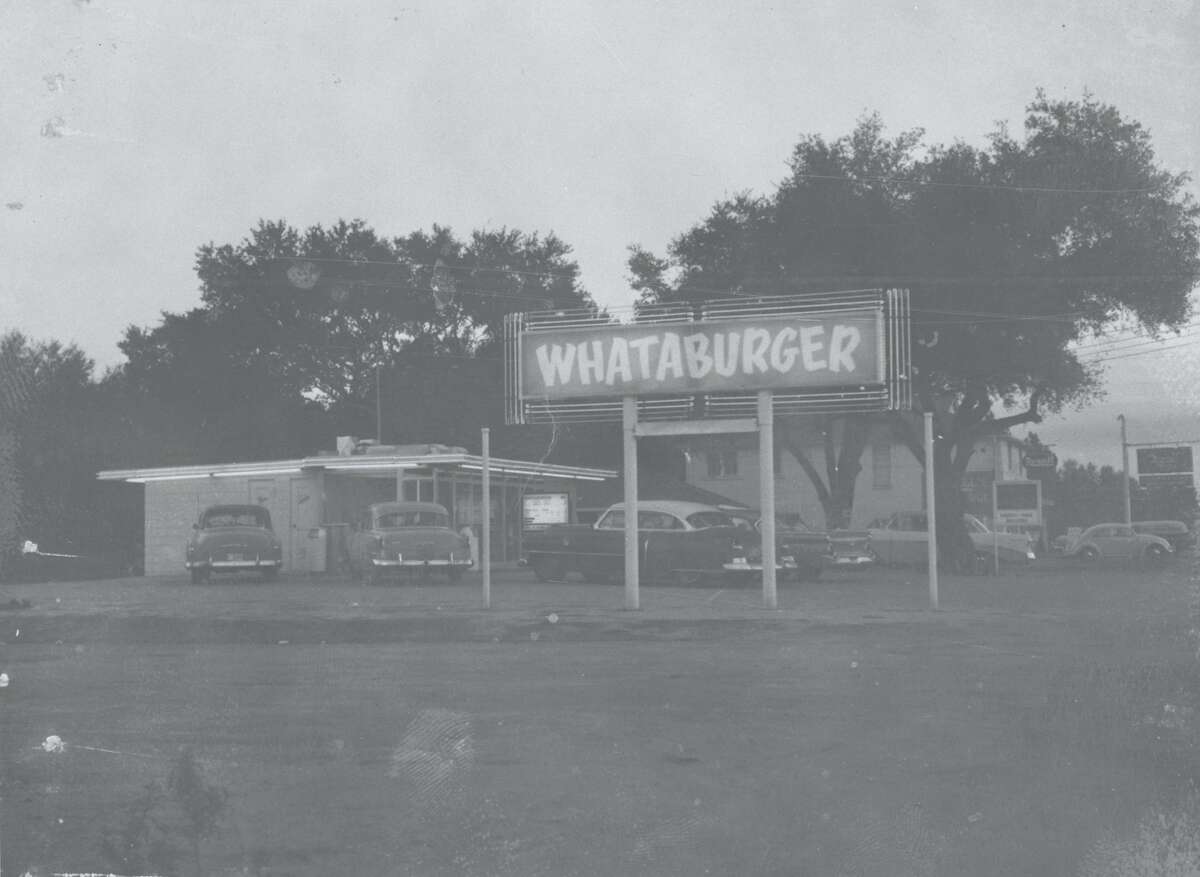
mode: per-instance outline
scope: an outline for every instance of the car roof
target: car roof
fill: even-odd
[[[448,514],[448,510],[443,505],[430,502],[404,501],[391,501],[372,504],[368,507],[371,513],[409,511],[433,511]]]
[[[256,504],[222,504],[210,506],[204,509],[204,514],[214,513],[225,513],[250,511],[265,512],[268,510],[263,506]]]
[[[691,515],[700,512],[716,512],[722,514],[728,514],[713,506],[689,501],[665,500],[640,500],[637,504],[638,511],[666,512],[685,519]],[[624,511],[624,503],[616,503],[609,509]]]

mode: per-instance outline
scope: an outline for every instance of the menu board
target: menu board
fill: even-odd
[[[532,530],[543,529],[551,525],[569,523],[569,494],[561,494],[526,494],[523,498],[523,524],[525,530]]]

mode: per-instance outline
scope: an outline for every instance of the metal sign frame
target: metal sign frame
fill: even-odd
[[[1041,481],[1034,479],[1015,479],[1017,480],[994,481],[992,486],[993,502],[993,530],[997,529],[1001,524],[1034,527],[1042,527],[1044,523],[1042,488]],[[1035,488],[1036,506],[1033,510],[1023,509],[1001,509],[999,502],[999,495],[1001,487],[1010,486],[1031,486]],[[1020,512],[1026,515],[1025,519],[1019,519],[1015,516],[1009,519],[1001,520],[1001,515],[1005,512]],[[1030,511],[1032,511],[1032,520],[1027,516]]]
[[[674,304],[636,307],[633,324],[621,324],[604,312],[593,310],[524,312],[507,314],[504,321],[506,422],[510,424],[616,421],[622,420],[622,396],[618,393],[611,396],[555,400],[522,394],[523,345],[538,335],[558,335],[575,330],[625,326],[685,326],[740,319],[792,317],[829,317],[873,311],[883,326],[876,341],[883,374],[882,381],[839,386],[783,388],[772,392],[776,414],[863,412],[911,409],[911,346],[908,330],[911,316],[908,289],[875,289],[825,293],[717,299],[694,305]],[[754,417],[757,410],[757,392],[706,392],[651,395],[636,393],[639,420],[674,420]]]

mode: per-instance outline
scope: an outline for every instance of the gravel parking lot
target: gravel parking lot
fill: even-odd
[[[944,875],[1187,873],[1129,868],[1200,853],[1200,717],[1196,583],[1187,558],[1167,569],[1083,568],[1052,560],[1016,576],[942,579],[941,611],[930,612],[924,573],[897,569],[847,573],[780,590],[780,610],[764,610],[757,589],[645,587],[640,612],[621,611],[621,587],[535,583],[521,570],[495,574],[492,610],[481,609],[478,575],[459,585],[368,586],[336,580],[222,580],[197,588],[181,577],[0,587],[2,799],[3,873],[551,875],[697,874]]]

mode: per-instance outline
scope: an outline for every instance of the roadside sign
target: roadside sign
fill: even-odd
[[[569,496],[565,493],[559,494],[526,494],[523,499],[523,522],[525,531],[543,529],[553,524],[564,524],[569,523]]]
[[[993,482],[993,517],[995,526],[1014,525],[1039,527],[1043,524],[1041,482],[1033,480]]]

